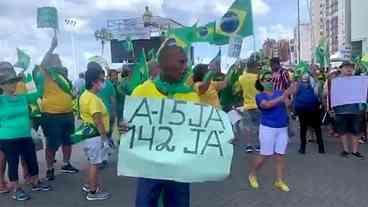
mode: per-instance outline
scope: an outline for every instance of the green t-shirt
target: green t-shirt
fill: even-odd
[[[111,114],[112,106],[111,100],[111,96],[116,97],[116,93],[115,88],[113,84],[110,80],[107,80],[106,79],[104,88],[97,94],[102,100],[110,114]]]
[[[18,95],[14,96],[0,95],[0,140],[7,140],[27,137],[31,137],[31,128],[30,113],[29,109],[28,104],[38,97],[36,94],[29,94],[25,95]]]

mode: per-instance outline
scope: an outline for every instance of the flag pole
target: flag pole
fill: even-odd
[[[300,36],[301,38],[300,23],[300,0],[297,0],[297,7],[298,7],[297,9],[298,13],[297,11],[298,17],[298,28],[297,26],[298,30],[298,63],[300,63],[301,59],[301,41]]]

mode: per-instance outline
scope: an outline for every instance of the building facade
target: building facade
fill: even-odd
[[[311,0],[310,11],[311,16],[312,34],[312,48],[315,48],[318,44],[319,40],[324,37],[328,39],[330,47],[330,54],[334,54],[338,52],[347,53],[351,52],[351,30],[351,1],[358,1],[356,0]],[[358,0],[360,4],[361,1]]]
[[[351,33],[352,49],[352,53],[353,57],[360,56],[365,55],[363,54],[368,54],[368,29],[367,25],[368,15],[368,1],[355,0],[351,0]]]

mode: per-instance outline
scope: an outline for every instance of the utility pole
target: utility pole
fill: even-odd
[[[301,41],[300,36],[301,38],[300,23],[300,0],[298,0],[297,3],[297,7],[298,7],[297,9],[298,13],[297,11],[298,15],[298,63],[300,63],[301,59]]]

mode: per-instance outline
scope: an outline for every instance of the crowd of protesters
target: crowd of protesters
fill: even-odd
[[[228,112],[234,109],[243,118],[234,124],[234,130],[237,136],[233,143],[242,138],[247,145],[243,147],[247,153],[260,152],[255,158],[248,176],[249,183],[252,188],[259,188],[257,174],[266,158],[274,157],[276,165],[276,178],[274,186],[284,192],[289,192],[290,188],[285,180],[285,163],[284,158],[289,140],[291,118],[298,117],[300,128],[300,141],[299,154],[307,153],[308,133],[312,130],[315,134],[319,153],[324,154],[326,150],[322,132],[323,124],[328,125],[330,134],[339,137],[342,145],[341,156],[346,157],[350,155],[360,159],[365,158],[359,151],[359,144],[365,142],[366,119],[365,108],[358,103],[331,108],[331,80],[337,77],[354,75],[354,64],[347,61],[342,63],[339,68],[321,69],[313,65],[300,72],[283,68],[278,58],[273,58],[266,64],[260,63],[257,58],[251,57],[245,62],[235,64],[226,75],[217,73],[207,64],[198,64],[193,68],[191,76],[187,77],[187,58],[184,51],[176,45],[168,44],[160,48],[157,60],[148,64],[150,70],[149,79],[135,88],[131,88],[132,69],[127,67],[117,70],[108,70],[96,62],[88,63],[86,72],[81,73],[73,85],[68,79],[67,72],[58,55],[53,52],[57,46],[57,39],[53,38],[51,46],[38,68],[33,74],[37,93],[25,93],[17,92],[17,87],[24,79],[15,73],[14,67],[10,63],[0,62],[0,109],[0,194],[12,192],[14,200],[23,201],[31,198],[19,185],[18,166],[21,160],[25,179],[32,187],[32,191],[50,191],[52,186],[38,180],[39,171],[35,144],[31,137],[31,126],[40,125],[46,138],[45,154],[47,167],[46,178],[49,182],[55,179],[55,154],[61,147],[63,158],[61,172],[73,174],[80,171],[71,164],[72,152],[72,134],[76,132],[75,117],[79,118],[82,122],[90,124],[96,131],[96,136],[84,142],[84,151],[89,163],[87,183],[81,185],[87,200],[104,200],[110,198],[110,193],[104,192],[98,178],[100,167],[108,160],[110,148],[115,145],[112,136],[116,125],[121,132],[126,132],[127,128],[123,121],[124,100],[127,95],[146,97],[169,98],[206,104]],[[163,199],[164,206],[189,206],[190,194],[190,184],[171,181],[139,178],[136,199],[136,206],[157,206],[162,191],[166,193]],[[38,121],[30,116],[31,110],[29,106],[35,103],[39,105],[42,118]],[[6,162],[8,170],[9,184],[5,180]],[[181,86],[170,89],[170,85]],[[349,140],[353,146],[349,149]]]

